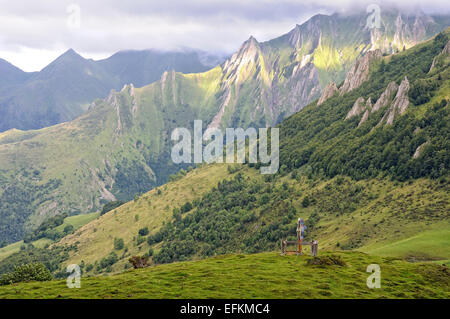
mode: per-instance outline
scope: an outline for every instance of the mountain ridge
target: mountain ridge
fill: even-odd
[[[353,67],[357,57],[363,59],[368,56],[360,53],[374,54],[359,41],[365,37],[359,33],[351,33],[352,45],[345,49],[352,52],[345,67],[331,63],[328,70],[338,66],[336,73],[323,77],[323,71],[313,63],[321,65],[323,56],[339,56],[339,51],[330,44],[339,40],[341,47],[348,30],[342,28],[339,39],[333,40],[318,33],[319,26],[324,18],[328,29],[330,16],[319,16],[302,25],[306,32],[291,32],[270,41],[260,43],[251,36],[236,53],[222,64],[205,72],[185,74],[169,71],[164,72],[158,81],[140,88],[131,85],[123,86],[121,92],[113,91],[106,99],[98,99],[91,103],[87,112],[73,121],[35,131],[11,131],[0,135],[0,194],[3,206],[5,232],[15,240],[50,216],[61,213],[79,214],[97,210],[110,199],[128,200],[139,194],[166,182],[169,176],[187,165],[181,167],[173,164],[170,159],[170,133],[177,127],[191,128],[194,119],[201,119],[206,126],[228,127],[263,127],[277,124],[284,118],[303,108],[305,102],[311,103],[320,97],[320,85],[331,76],[339,83],[345,79],[344,71]],[[295,150],[289,155],[308,158],[315,149],[312,145],[310,149]],[[13,193],[18,194],[24,199],[22,205],[12,204]],[[356,15],[349,23],[359,25],[366,19]],[[338,99],[336,94],[319,106],[321,113],[324,106]],[[368,83],[363,81],[361,86],[349,92],[356,95]],[[308,40],[309,30],[322,35]],[[370,117],[360,128],[368,127],[374,117]],[[422,90],[421,86],[414,83],[411,91]],[[311,132],[323,127],[323,118]],[[292,167],[296,165],[296,159],[285,161]],[[379,91],[388,85],[380,80]],[[40,191],[38,198],[28,194]],[[365,101],[368,97],[375,101],[377,96],[364,96]],[[359,96],[352,101],[346,101],[351,106]],[[402,56],[403,51],[393,55]]]
[[[83,113],[94,99],[106,97],[112,88],[118,90],[125,84],[133,83],[137,86],[144,86],[159,79],[163,71],[174,68],[179,71],[187,73],[205,71],[211,67],[205,61],[209,58],[215,59],[215,57],[199,51],[171,52],[161,52],[153,50],[120,51],[108,58],[96,61],[84,58],[73,49],[69,49],[39,72],[26,73],[22,80],[15,83],[0,83],[0,132],[13,128],[25,130],[37,129],[72,120]]]

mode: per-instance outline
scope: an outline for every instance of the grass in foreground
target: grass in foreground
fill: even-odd
[[[289,299],[306,298],[450,298],[450,271],[448,267],[429,263],[411,263],[388,257],[377,257],[358,252],[319,252],[320,256],[339,255],[347,265],[317,266],[307,265],[308,256],[281,256],[275,252],[248,255],[225,255],[199,261],[176,263],[129,271],[113,276],[82,278],[81,289],[68,289],[65,281],[37,282],[24,283],[0,287],[0,298],[285,298]],[[367,277],[371,274],[365,271],[369,264],[379,264],[381,268],[381,289],[369,289],[366,284]]]

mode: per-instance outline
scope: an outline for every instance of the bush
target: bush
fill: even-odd
[[[116,253],[112,252],[109,256],[106,257],[101,260],[99,265],[99,269],[103,269],[113,265],[114,264],[118,261],[118,257]]]
[[[185,213],[190,211],[190,209],[191,211],[193,207],[191,203],[190,202],[186,202],[182,207],[181,205],[181,213]]]
[[[139,235],[136,240],[136,242],[137,246],[138,246],[145,242],[146,241],[145,237]]]
[[[176,221],[180,221],[182,218],[181,212],[178,208],[174,208],[173,213],[173,217]]]
[[[141,236],[145,236],[149,234],[149,232],[148,227],[143,227],[145,228],[141,228],[138,232],[139,235]]]
[[[148,257],[146,256],[131,256],[133,257],[129,258],[129,261],[132,265],[134,269],[148,267],[148,262],[147,264]]]
[[[104,205],[102,211],[101,210],[101,215],[102,215],[126,203],[123,201],[113,201]]]
[[[344,260],[339,256],[333,255],[329,255],[331,256],[326,256],[314,257],[310,259],[308,259],[307,264],[308,265],[314,265],[327,266],[331,265],[346,266],[346,264]]]
[[[121,238],[115,238],[114,241],[114,249],[116,250],[120,250],[124,248],[124,240]]]
[[[5,274],[0,277],[0,285],[4,285],[21,282],[38,281],[47,281],[52,280],[52,276],[50,272],[43,264],[39,263],[33,263],[15,267],[13,272]]]
[[[69,225],[65,226],[63,232],[65,233],[63,234],[68,234],[73,232],[74,228],[74,226],[72,225]]]

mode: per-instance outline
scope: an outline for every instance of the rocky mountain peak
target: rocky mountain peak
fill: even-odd
[[[238,83],[243,81],[251,75],[254,65],[258,63],[258,59],[260,58],[261,54],[261,48],[259,43],[253,36],[249,36],[251,37],[243,43],[238,51],[229,59],[224,63],[223,67],[224,73],[227,79],[226,82],[231,83]]]
[[[332,97],[337,91],[338,93],[338,89],[335,83],[333,82],[331,82],[327,84],[327,85],[324,89],[322,94],[318,101],[317,105],[321,105],[323,103],[328,99]]]
[[[369,51],[363,56],[357,60],[355,64],[350,70],[347,74],[343,84],[340,88],[340,93],[343,94],[349,92],[358,87],[369,78],[369,67],[371,62],[382,57],[382,51],[378,49],[377,50]]]

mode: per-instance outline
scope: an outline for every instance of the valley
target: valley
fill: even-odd
[[[450,30],[446,18],[426,19],[422,16],[404,16],[386,10],[383,31],[366,29],[364,16],[317,15],[279,38],[263,42],[251,37],[225,62],[201,73],[182,73],[165,70],[158,81],[141,87],[129,84],[101,99],[93,101],[85,113],[71,121],[36,130],[0,132],[0,241],[0,278],[20,264],[41,263],[55,279],[51,281],[7,284],[0,286],[0,298],[388,298],[449,298],[450,290],[450,67]],[[194,120],[202,120],[203,128],[250,127],[275,127],[279,129],[279,171],[275,174],[260,174],[263,163],[227,164],[222,163],[176,164],[171,159],[171,134],[176,127],[194,128]],[[319,256],[280,256],[281,239],[295,240],[298,217],[303,218],[307,227],[305,239],[319,241]],[[83,289],[66,289],[66,266],[80,265]],[[369,289],[366,284],[369,264],[379,264],[382,270],[382,289]],[[131,269],[133,257],[144,260],[145,269]]]

